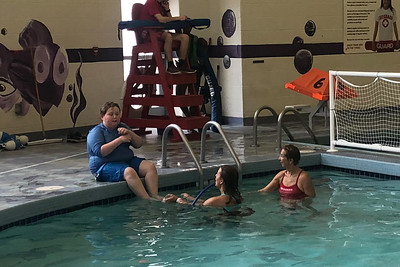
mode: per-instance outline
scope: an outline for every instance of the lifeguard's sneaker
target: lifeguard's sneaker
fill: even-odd
[[[172,65],[168,67],[166,71],[167,73],[175,75],[176,74],[180,74],[181,72],[178,68],[173,65]]]
[[[177,64],[179,70],[184,73],[196,73],[196,70],[190,68],[185,61],[181,60],[179,60]]]
[[[192,73],[196,73],[196,70],[192,69],[189,67],[185,65],[183,65],[179,67],[179,70],[184,73],[190,73],[188,74]]]

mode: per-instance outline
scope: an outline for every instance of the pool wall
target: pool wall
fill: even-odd
[[[325,166],[329,166],[337,168],[359,171],[361,175],[365,175],[365,173],[373,173],[378,174],[372,176],[377,176],[386,179],[394,179],[399,176],[400,176],[400,162],[392,158],[379,156],[379,157],[371,155],[367,158],[363,157],[363,158],[351,156],[347,156],[342,154],[328,153],[321,153],[321,165]],[[394,176],[394,178],[389,177]]]

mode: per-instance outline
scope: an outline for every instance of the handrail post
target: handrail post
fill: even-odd
[[[167,150],[167,146],[168,134],[173,127],[176,131],[177,130],[187,149],[192,157],[199,172],[200,177],[199,178],[199,186],[201,189],[204,185],[204,182],[203,171],[202,167],[197,159],[194,154],[185,135],[182,130],[181,127],[176,124],[169,124],[164,130],[162,138],[162,168],[166,168],[167,166],[166,162]]]
[[[242,166],[238,157],[227,138],[222,128],[218,122],[212,121],[208,121],[203,127],[201,135],[201,144],[200,155],[200,159],[202,163],[206,162],[205,159],[205,150],[206,132],[208,128],[210,125],[214,125],[218,130],[221,136],[223,137],[224,141],[228,148],[233,158],[234,159],[238,169],[239,181],[239,185],[243,184],[242,183]]]
[[[336,76],[336,72],[330,70],[329,73],[329,98],[330,126],[330,146],[329,150],[326,151],[329,152],[335,152],[339,151],[335,148],[335,125],[336,127],[335,120],[335,101],[334,103],[335,93],[334,89],[336,85],[335,83],[334,85],[335,80],[334,79],[335,74]],[[337,78],[336,81],[337,83]]]
[[[263,105],[265,106],[262,106],[257,110],[256,111],[253,118],[253,143],[251,146],[255,147],[259,147],[259,145],[257,143],[257,137],[258,117],[262,110],[268,109],[272,114],[274,118],[277,118],[278,116],[276,112],[273,108]]]

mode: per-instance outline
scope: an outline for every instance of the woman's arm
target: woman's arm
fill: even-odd
[[[229,202],[229,196],[227,195],[222,195],[218,196],[212,197],[204,201],[203,205],[205,206],[220,207],[226,207],[228,202]]]
[[[182,192],[181,197],[187,200],[188,201],[193,201],[195,198],[187,193],[183,193]],[[198,199],[197,202],[204,202],[204,200]]]
[[[279,189],[281,179],[282,175],[283,177],[284,171],[285,170],[281,171],[277,174],[275,176],[268,185],[263,188],[257,191],[260,192],[271,192],[276,190]]]
[[[393,23],[395,38],[396,38],[395,42],[396,41],[395,45],[395,49],[399,49],[400,47],[399,38],[398,34],[397,23],[395,22]]]
[[[304,171],[300,174],[302,175],[299,177],[298,185],[299,189],[303,191],[307,196],[313,198],[316,196],[315,189],[312,183],[311,179],[306,171]]]
[[[375,24],[373,36],[372,41],[372,50],[375,51],[376,49],[376,40],[378,29],[378,23],[376,20]]]
[[[177,196],[173,194],[168,194],[163,198],[162,202],[169,203],[176,203],[174,202],[181,204],[189,204],[195,199],[189,195],[190,194],[184,193],[183,193],[181,194],[182,198]],[[198,202],[203,202],[203,201],[199,199]]]

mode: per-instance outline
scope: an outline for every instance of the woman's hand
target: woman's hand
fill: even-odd
[[[188,204],[185,200],[181,198],[177,198],[176,203],[183,204]]]
[[[182,198],[188,201],[193,201],[195,198],[187,193],[182,193],[181,196]]]
[[[187,193],[182,193],[181,196],[183,198],[188,198],[191,196]]]
[[[167,194],[162,200],[162,202],[167,203],[172,203],[177,202],[178,197],[176,195],[172,194]]]

